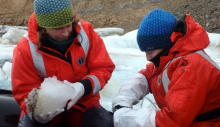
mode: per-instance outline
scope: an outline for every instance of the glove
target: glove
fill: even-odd
[[[115,105],[113,112],[114,112],[122,108],[130,108],[128,107],[117,105],[116,107]]]
[[[114,112],[114,127],[155,127],[155,123],[156,111],[155,109],[142,108],[142,109],[135,110],[131,108],[120,108]]]
[[[85,91],[83,84],[79,82],[73,83],[67,82],[69,81],[64,80],[64,83],[71,86],[73,89],[72,89],[74,94],[71,100],[68,104],[67,106],[67,110],[68,110],[82,97]]]
[[[35,120],[40,123],[46,123],[50,121],[57,115],[63,112],[65,110],[63,109],[57,109],[56,111],[52,113],[50,112],[49,112],[46,114],[45,115],[41,114],[39,116],[35,117]]]
[[[40,123],[46,123],[53,119],[54,117],[64,111],[64,109],[56,109],[56,110],[52,112],[48,112],[45,114],[38,114],[37,110],[36,112],[36,107],[38,99],[38,95],[39,89],[33,88],[33,90],[28,94],[28,98],[25,99],[25,101],[27,101],[26,105],[27,109],[27,113],[28,117],[32,119],[33,121],[35,120]]]
[[[121,106],[128,107],[132,107],[132,105],[136,104],[145,96],[149,93],[149,89],[148,82],[146,78],[143,74],[137,73],[129,78],[128,81],[124,82],[126,83],[122,85],[118,93],[115,97],[112,102],[112,110],[114,111],[115,106],[119,105]]]

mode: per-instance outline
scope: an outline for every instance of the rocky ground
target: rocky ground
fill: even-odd
[[[75,12],[80,15],[81,19],[87,20],[93,24],[94,28],[107,27],[118,27],[122,28],[127,32],[132,30],[137,29],[141,21],[148,12],[152,9],[157,8],[161,8],[170,11],[178,18],[184,14],[189,14],[200,24],[209,32],[220,33],[220,0],[137,0],[94,0],[90,1],[86,0],[72,0],[72,2]],[[29,17],[33,11],[33,0],[1,0],[0,9],[0,25],[7,25],[26,26],[28,21]]]

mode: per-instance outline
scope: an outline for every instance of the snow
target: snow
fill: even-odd
[[[124,34],[124,30],[121,28],[117,28],[111,27],[113,28],[107,28],[109,29],[103,28],[98,28],[94,30],[102,37],[111,35],[115,35],[115,34],[119,35],[123,35]]]
[[[17,44],[17,43],[26,32],[27,34],[27,30],[21,30],[17,28],[10,28],[7,33],[6,33],[2,36],[1,43],[6,44]]]
[[[136,73],[141,69],[145,68],[145,67],[148,62],[146,59],[145,54],[139,50],[136,40],[137,30],[132,31],[128,33],[124,34],[124,30],[120,28],[100,28],[95,30],[102,38],[106,46],[106,48],[111,58],[115,64],[116,68],[113,73],[112,77],[106,86],[101,92],[101,103],[107,110],[111,111],[111,102],[112,98],[116,95],[121,85],[131,76]],[[17,43],[26,31],[26,28],[16,27],[10,27],[4,26],[4,30],[1,29],[2,27],[0,26],[0,32],[7,31],[0,39],[0,60],[11,60],[13,55],[13,50]],[[220,34],[214,33],[208,33],[211,44],[205,49],[206,53],[210,55],[210,56],[220,67]],[[6,62],[0,69],[0,89],[11,89],[10,81],[11,81],[11,62]],[[144,98],[138,105],[134,106],[134,108],[140,108],[141,105],[154,106],[155,102],[152,94],[145,96],[148,98]]]

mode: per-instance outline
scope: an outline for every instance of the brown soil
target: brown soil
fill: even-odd
[[[220,33],[220,4],[219,0],[137,0],[94,0],[90,1],[86,0],[71,0],[75,11],[81,18],[90,22],[93,24],[94,28],[107,27],[119,27],[125,29],[125,33],[132,30],[137,29],[141,21],[148,12],[152,9],[157,8],[161,8],[170,11],[178,18],[184,14],[189,14],[200,24],[209,32],[213,32]],[[0,25],[6,25],[27,26],[28,19],[33,11],[33,0],[1,0],[0,9]]]

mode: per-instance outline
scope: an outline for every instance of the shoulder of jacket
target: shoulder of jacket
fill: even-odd
[[[29,50],[30,49],[29,46],[29,41],[24,37],[22,37],[18,43],[16,47],[20,49],[18,50]]]
[[[172,61],[170,65],[181,66],[187,66],[191,68],[197,68],[199,66],[203,66],[204,64],[205,59],[199,54],[197,53],[190,53],[190,54],[183,56],[178,57],[173,60]]]
[[[83,28],[88,28],[93,29],[92,24],[90,22],[83,20],[79,21],[81,22],[81,26],[83,26]]]

